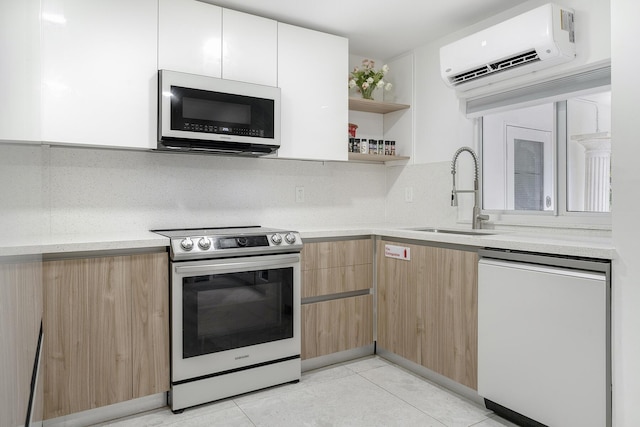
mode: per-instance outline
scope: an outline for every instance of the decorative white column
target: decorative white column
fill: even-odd
[[[585,147],[585,193],[584,210],[590,212],[610,212],[610,178],[611,138],[609,132],[601,132],[599,133],[572,136],[572,138]]]

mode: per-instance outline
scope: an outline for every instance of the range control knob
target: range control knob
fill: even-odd
[[[198,242],[198,246],[203,250],[208,250],[211,246],[211,241],[210,239],[206,237],[202,237]]]
[[[291,233],[287,233],[285,236],[285,240],[288,244],[292,244],[296,243],[296,238],[295,234]]]
[[[271,236],[271,241],[276,245],[280,245],[282,242],[282,238],[280,234],[276,233]]]
[[[183,250],[188,251],[192,250],[194,245],[194,244],[191,238],[187,237],[181,241],[180,246],[181,246]]]

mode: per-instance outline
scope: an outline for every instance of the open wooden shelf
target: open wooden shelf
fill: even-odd
[[[378,162],[382,163],[392,161],[407,160],[411,158],[407,156],[397,156],[383,155],[369,154],[353,153],[349,152],[348,155],[348,161],[374,162]]]
[[[349,97],[349,108],[350,110],[366,112],[373,113],[384,114],[392,112],[410,108],[410,105],[405,104],[401,104],[386,102],[381,102],[373,100],[364,99],[360,98],[353,98]]]

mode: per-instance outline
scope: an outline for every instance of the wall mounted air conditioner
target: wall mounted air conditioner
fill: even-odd
[[[440,59],[441,75],[447,85],[461,92],[520,75],[528,73],[572,60],[575,56],[574,25],[574,15],[572,10],[553,4],[546,4],[442,47],[440,51]]]

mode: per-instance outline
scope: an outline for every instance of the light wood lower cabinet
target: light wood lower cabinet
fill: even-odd
[[[351,349],[362,347],[373,343],[373,296],[369,292],[373,287],[373,244],[371,238],[339,241],[330,241],[305,243],[301,256],[302,284],[302,359],[309,359]],[[349,294],[345,297],[344,293],[359,291],[367,294],[357,295]],[[318,297],[329,300],[317,301]]]
[[[39,336],[42,313],[42,265],[40,261],[7,259],[0,259],[0,425],[13,426],[24,425],[27,414],[31,383]],[[34,398],[34,412],[33,421],[42,421],[42,389],[41,384]]]
[[[379,241],[377,251],[378,255],[377,274],[378,285],[377,342],[379,346],[473,389],[477,389],[477,253],[452,249]],[[411,256],[409,261],[384,257],[384,243],[409,247]]]
[[[168,260],[166,252],[120,256],[56,260],[44,262],[44,324],[45,419],[53,418],[124,401],[167,390],[169,386],[169,363]]]

